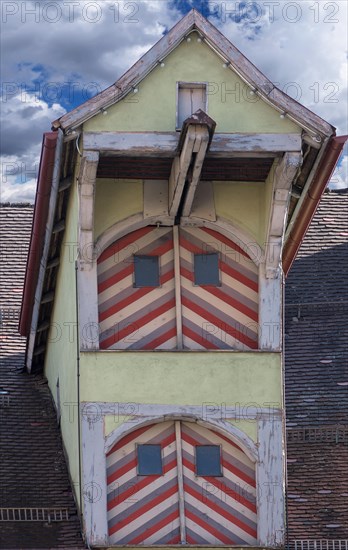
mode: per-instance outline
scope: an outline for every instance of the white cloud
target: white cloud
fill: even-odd
[[[33,201],[35,197],[36,181],[38,171],[43,131],[49,131],[52,120],[62,115],[65,111],[58,103],[49,107],[47,103],[30,94],[18,94],[5,101],[1,100],[1,124],[5,139],[3,139],[1,155],[1,201],[9,202]]]
[[[4,137],[3,161],[8,165],[11,159],[30,167],[38,160],[43,131],[49,131],[51,122],[62,114],[63,106],[69,110],[73,105],[86,99],[88,90],[97,91],[109,86],[161,37],[165,29],[172,27],[182,16],[179,9],[181,0],[176,3],[162,0],[95,0],[44,0],[40,2],[28,0],[24,2],[1,2],[2,32],[2,46],[6,55],[2,69],[2,117]],[[346,55],[347,33],[347,3],[306,0],[291,1],[283,0],[259,0],[243,3],[234,0],[218,1],[201,0],[202,11],[209,5],[212,11],[211,21],[270,79],[309,108],[338,128],[337,134],[347,133],[347,62]],[[18,183],[18,177],[7,174],[6,181],[2,181],[4,196],[15,200],[17,187],[19,196],[32,193],[31,175],[22,183]],[[230,17],[229,10],[239,11],[241,5],[247,5],[248,10],[238,23]],[[69,86],[71,103],[62,93],[64,83]],[[187,0],[186,4],[200,7],[199,0]]]
[[[348,187],[348,155],[346,154],[343,158],[339,165],[336,169],[330,181],[329,185],[330,189],[343,189]]]

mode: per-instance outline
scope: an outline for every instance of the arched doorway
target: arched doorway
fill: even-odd
[[[107,504],[109,544],[130,545],[176,544],[257,545],[257,522],[255,465],[241,448],[228,436],[195,422],[179,420],[170,420],[165,422],[143,426],[123,437],[107,452]]]

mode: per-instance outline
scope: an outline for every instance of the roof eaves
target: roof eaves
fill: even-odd
[[[56,132],[48,132],[43,135],[41,156],[33,218],[31,236],[27,261],[27,266],[24,284],[22,304],[19,325],[19,331],[22,336],[28,336],[30,329],[31,315],[34,301],[34,297],[43,245],[44,234],[48,211],[51,182],[54,166],[54,162],[58,133]]]
[[[342,152],[344,145],[348,139],[348,135],[336,137],[332,136],[327,144],[325,153],[317,167],[312,183],[307,191],[301,207],[301,215],[297,217],[284,248],[283,257],[283,266],[284,274],[287,275],[295,258],[318,206],[321,198],[336,166]]]
[[[213,25],[197,11],[193,9],[185,16],[126,72],[119,80],[102,92],[53,122],[53,128],[62,128],[66,133],[78,127],[102,110],[108,108],[122,99],[133,89],[193,30],[197,30],[202,36],[206,42],[230,67],[261,99],[305,129],[319,138],[331,136],[335,130],[333,126],[274,86],[272,82],[252,63]]]

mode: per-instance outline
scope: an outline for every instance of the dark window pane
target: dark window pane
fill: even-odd
[[[219,286],[220,283],[219,276],[218,253],[213,253],[211,254],[194,254],[194,279],[195,285],[210,285]]]
[[[221,465],[221,453],[219,445],[202,445],[200,446],[196,446],[196,474],[199,476],[222,476]]]
[[[159,260],[158,256],[146,256],[134,255],[134,270],[135,276],[134,287],[160,287],[159,274]]]
[[[162,464],[161,449],[161,445],[150,445],[143,444],[137,446],[138,466],[138,475],[162,475]]]

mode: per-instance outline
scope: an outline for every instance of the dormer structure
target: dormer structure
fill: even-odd
[[[53,123],[53,131],[44,137],[34,221],[21,318],[21,333],[28,335],[27,368],[30,373],[43,368],[59,411],[62,433],[87,542],[92,547],[192,545],[282,547],[285,534],[285,491],[282,322],[283,282],[346,139],[335,137],[335,128],[281,92],[197,11],[192,10],[129,70],[114,85]]]

